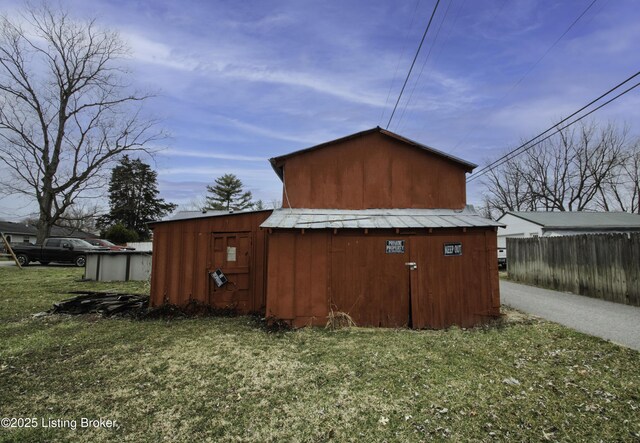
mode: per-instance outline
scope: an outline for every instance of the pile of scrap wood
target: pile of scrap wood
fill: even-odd
[[[82,314],[97,313],[107,317],[116,314],[131,314],[136,315],[146,311],[149,303],[149,297],[144,295],[82,291],[74,291],[69,294],[79,294],[76,296],[54,304],[49,313],[58,314],[71,314],[75,315]]]

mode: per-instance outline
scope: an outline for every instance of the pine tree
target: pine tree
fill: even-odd
[[[159,220],[176,208],[176,204],[168,203],[163,199],[157,198],[158,193],[157,184],[157,173],[151,170],[150,166],[138,159],[131,159],[125,154],[117,166],[113,168],[109,188],[110,212],[100,220],[102,227],[120,223],[126,228],[136,232],[142,242],[150,237],[150,232],[147,226],[148,222]]]
[[[242,182],[238,177],[233,174],[225,174],[215,180],[215,186],[207,186],[207,192],[210,194],[206,198],[207,209],[222,210],[242,210],[251,208],[254,204],[251,202],[252,194],[250,191],[244,191]]]

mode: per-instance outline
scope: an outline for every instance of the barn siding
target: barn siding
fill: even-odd
[[[328,291],[328,242],[329,236],[327,231],[308,231],[303,234],[299,231],[276,231],[269,235],[269,242],[266,316],[292,322],[295,326],[316,325],[322,325],[326,324]]]
[[[184,305],[193,300],[206,304],[210,304],[210,279],[208,273],[213,265],[213,259],[210,247],[212,233],[250,232],[251,238],[250,277],[251,283],[251,296],[247,307],[241,309],[242,313],[263,311],[265,306],[265,283],[266,233],[258,227],[271,214],[270,210],[204,218],[170,221],[153,225],[154,239],[150,306],[158,306],[164,303]]]
[[[419,263],[417,273],[419,300],[418,315],[413,319],[416,327],[443,328],[453,325],[465,327],[477,324],[499,315],[498,275],[495,252],[497,239],[494,229],[467,229],[466,232],[450,230],[435,231],[430,235],[416,237],[412,245],[415,261]],[[444,243],[458,242],[462,243],[463,256],[453,256],[445,257],[443,253]]]
[[[420,149],[376,132],[287,158],[284,165],[284,179],[286,194],[283,189],[283,202],[292,207],[303,208],[360,209],[383,208],[443,208],[462,209],[466,202],[465,170],[463,166],[446,158]]]
[[[453,325],[465,327],[476,325],[499,315],[498,271],[495,257],[497,236],[494,229],[475,228],[464,231],[460,229],[420,230],[397,233],[393,230],[379,230],[366,234],[359,230],[339,230],[336,235],[330,230],[307,231],[303,234],[298,230],[275,230],[269,237],[269,262],[267,297],[267,317],[289,321],[296,326],[325,324],[329,311],[348,313],[359,326],[403,327],[409,324],[409,298],[411,293],[413,328],[443,328]],[[386,240],[405,240],[405,254],[385,254]],[[444,242],[462,242],[463,256],[443,256]],[[418,262],[418,269],[410,272],[404,264],[410,261]]]

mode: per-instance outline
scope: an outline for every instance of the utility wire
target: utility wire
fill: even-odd
[[[445,10],[444,15],[437,29],[433,40],[433,44],[430,46],[417,77],[414,83],[408,98],[405,102],[402,110],[395,126],[397,132],[400,128],[400,126],[408,107],[408,106],[412,99],[416,88],[418,84],[423,73],[425,67],[430,57],[433,50],[437,43],[440,32],[447,17],[451,6],[454,0],[450,0]]]
[[[399,70],[400,64],[404,55],[405,51],[407,47],[407,38],[411,29],[412,29],[420,2],[420,0],[417,0],[412,16],[410,24],[405,33],[404,40],[403,38],[404,43],[399,57],[397,63],[393,78],[392,79],[381,115],[379,123],[382,124],[386,110],[395,81]]]
[[[449,27],[447,34],[441,44],[438,51],[434,52],[431,70],[427,71],[427,75],[422,85],[419,89],[419,95],[425,92],[433,75],[434,70],[438,63],[440,58],[451,38],[452,33],[456,25],[467,0],[462,0],[456,12],[455,17]],[[398,132],[407,124],[405,119],[402,125],[396,126],[396,132]],[[400,119],[403,119],[405,113],[403,109]],[[426,120],[422,127],[423,130],[426,127],[427,121]],[[413,93],[413,89],[409,99],[410,102]],[[418,85],[414,85],[414,87]],[[423,67],[424,69],[424,62]]]
[[[574,121],[568,124],[563,127],[559,128],[554,132],[544,138],[525,148],[521,151],[513,156],[505,159],[490,168],[473,175],[473,177],[470,176],[466,183],[468,183],[476,178],[485,174],[498,167],[517,156],[523,153],[545,141],[569,127],[578,122],[627,93],[639,86],[640,86],[640,82],[634,85],[611,99],[595,108],[584,115],[578,118]]]
[[[505,98],[509,96],[523,81],[542,61],[558,44],[571,30],[593,6],[598,0],[592,0],[589,4],[578,16],[565,30],[546,50],[527,70],[510,88],[498,101],[495,105],[491,106],[494,108],[503,102]],[[453,152],[460,147],[461,144],[464,143],[471,133],[475,131],[488,118],[486,113],[484,118],[469,129],[462,138],[456,144],[450,152]]]
[[[404,82],[401,90],[391,115],[385,129],[388,129],[391,122],[395,113],[401,98],[410,76],[427,34],[429,30],[434,17],[438,7],[440,0],[437,0],[421,40],[407,75]]]
[[[499,7],[496,9],[492,15],[488,20],[488,22],[493,22],[496,18],[503,10],[508,0],[503,0]],[[481,43],[481,39],[476,39],[475,44],[472,49],[467,51],[468,54],[476,54],[480,47]],[[428,123],[439,123],[449,118],[442,118],[437,120],[430,120],[426,119],[421,129],[425,129]],[[471,111],[468,111],[462,115],[464,116],[471,113]],[[451,34],[452,29],[450,29],[449,34]],[[426,88],[423,86],[422,91]],[[458,15],[460,12],[458,10]]]
[[[468,183],[496,168],[512,158],[525,152],[534,147],[565,129],[585,118],[639,86],[640,82],[632,86],[583,115],[561,128],[557,128],[562,124],[622,86],[640,75],[640,70],[633,75],[590,102],[586,105],[560,121],[543,132],[514,149],[468,177],[467,182]],[[556,131],[540,140],[530,145],[528,145],[554,129],[556,129]]]
[[[640,75],[640,70],[638,72],[609,90],[600,96],[562,120],[552,126],[543,132],[524,143],[478,171],[470,176],[467,181],[471,181],[478,176],[482,175],[497,166],[499,166],[497,163],[501,164],[519,154],[526,151],[532,146],[526,147],[528,144],[533,142],[547,133],[581,112],[593,104],[597,102],[612,92],[631,80]],[[596,108],[565,127],[565,128],[573,124],[596,111],[602,107],[638,86],[638,83],[627,90]],[[557,131],[551,135],[555,135],[558,131]],[[535,143],[539,144],[542,140]],[[545,140],[549,138],[550,137],[546,137]]]

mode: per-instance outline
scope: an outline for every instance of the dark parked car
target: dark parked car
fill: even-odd
[[[94,246],[102,247],[107,248],[113,251],[131,251],[135,250],[135,248],[117,245],[107,240],[103,239],[88,239],[87,242]]]
[[[18,244],[11,246],[21,266],[26,266],[33,261],[37,261],[43,265],[47,265],[51,262],[66,263],[72,263],[79,267],[84,267],[86,263],[86,253],[90,251],[103,250],[108,250],[108,248],[98,247],[94,246],[83,240],[74,238],[47,238],[42,245]]]

